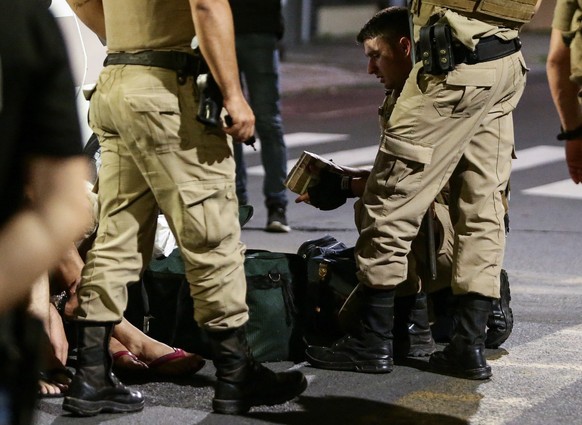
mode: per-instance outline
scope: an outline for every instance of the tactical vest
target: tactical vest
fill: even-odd
[[[499,25],[511,28],[518,28],[531,20],[535,12],[535,6],[538,0],[422,0],[423,3],[447,8],[459,13],[464,16],[477,19],[495,25]]]

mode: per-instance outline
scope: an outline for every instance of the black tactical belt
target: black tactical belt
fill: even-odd
[[[424,72],[435,75],[442,75],[454,69],[456,65],[461,63],[474,64],[499,59],[521,50],[521,43],[519,38],[505,41],[495,36],[482,37],[478,42],[474,51],[472,51],[455,38],[449,25],[445,23],[437,23],[432,25],[421,27],[419,35],[417,58],[422,61]]]
[[[480,39],[474,51],[472,51],[463,45],[453,47],[455,63],[462,63],[473,64],[495,60],[508,56],[520,50],[521,48],[521,42],[519,38],[508,40],[503,40],[495,36],[489,36]]]
[[[184,52],[168,51],[144,51],[136,53],[112,53],[107,55],[104,62],[104,66],[113,65],[137,65],[157,67],[176,71],[183,75],[190,75],[197,76],[200,71],[200,58]]]

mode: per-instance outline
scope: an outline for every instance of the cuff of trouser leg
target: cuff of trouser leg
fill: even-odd
[[[494,298],[477,293],[473,292],[468,293],[463,295],[458,296],[460,306],[461,305],[470,305],[474,308],[486,310],[490,310],[492,302],[493,302]]]

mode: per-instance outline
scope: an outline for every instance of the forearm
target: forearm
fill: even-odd
[[[87,162],[81,158],[65,160],[45,159],[36,160],[31,164],[30,187],[35,199],[11,218],[0,231],[0,289],[3,293],[0,297],[0,311],[4,311],[23,299],[29,292],[33,282],[55,265],[73,241],[80,236],[89,221],[90,211],[87,200],[84,180],[87,176]]]
[[[30,297],[27,311],[34,316],[41,320],[45,326],[45,330],[49,331],[49,304],[50,292],[48,276],[45,272],[33,283],[30,293]]]
[[[103,40],[106,40],[106,35],[104,15],[102,0],[67,0],[67,2],[74,12],[84,24]]]
[[[243,97],[237,63],[234,39],[234,28],[230,6],[227,0],[190,0],[194,24],[201,51],[215,80],[220,88],[226,104],[231,97]]]
[[[582,125],[582,111],[578,99],[577,94],[580,89],[578,85],[570,80],[570,52],[568,47],[564,44],[560,30],[553,29],[551,34],[550,47],[547,64],[547,71],[548,81],[553,101],[560,119],[561,125],[564,130],[573,130]]]
[[[363,195],[365,188],[367,180],[370,174],[370,170],[362,168],[355,168],[344,166],[340,166],[340,167],[345,175],[352,177],[350,181],[350,189],[353,196],[359,198]]]
[[[354,178],[351,181],[351,190],[354,196],[360,198],[363,196],[367,180],[367,175],[366,177],[362,177]]]
[[[61,252],[58,241],[53,240],[54,231],[51,226],[47,225],[45,218],[33,209],[26,209],[15,216],[2,230],[0,237],[0,285],[2,292],[0,299],[0,311],[4,311],[24,299],[29,292],[32,284],[40,276],[56,263]]]

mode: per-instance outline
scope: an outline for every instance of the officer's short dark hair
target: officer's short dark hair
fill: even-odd
[[[410,38],[410,31],[408,13],[407,8],[394,6],[386,8],[376,13],[361,29],[356,38],[357,42],[361,44],[366,40],[380,36],[388,41],[393,42],[398,40],[402,37]]]

